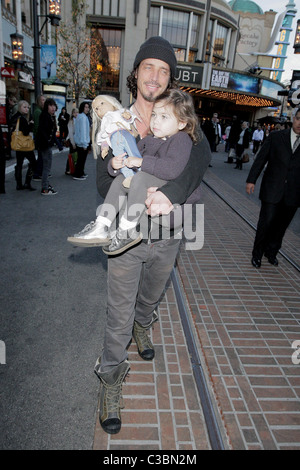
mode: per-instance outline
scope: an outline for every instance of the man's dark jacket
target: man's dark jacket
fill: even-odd
[[[259,196],[262,201],[275,204],[279,202],[284,198],[285,204],[289,206],[300,206],[300,144],[294,154],[292,153],[291,142],[291,129],[280,131],[272,131],[264,143],[257,155],[251,168],[246,182],[255,184],[257,179],[267,163],[261,183]]]

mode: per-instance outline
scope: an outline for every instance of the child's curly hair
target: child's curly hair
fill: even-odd
[[[155,101],[155,105],[156,104],[163,101],[165,105],[171,105],[173,109],[174,114],[179,121],[183,122],[187,122],[186,127],[182,130],[188,133],[194,144],[201,139],[201,132],[199,124],[198,118],[195,112],[193,99],[192,99],[191,95],[179,89],[175,88],[176,89],[170,89],[161,94]]]

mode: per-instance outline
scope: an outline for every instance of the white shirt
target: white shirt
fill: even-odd
[[[253,134],[253,140],[258,141],[262,141],[264,136],[264,133],[262,129],[260,131],[257,129],[256,129]]]
[[[291,147],[293,150],[293,146],[297,138],[298,134],[296,134],[293,130],[293,128],[291,128],[291,136],[290,134],[291,142]]]
[[[244,128],[240,134],[238,143],[239,145],[243,145],[243,139],[245,132],[246,128],[245,130]]]

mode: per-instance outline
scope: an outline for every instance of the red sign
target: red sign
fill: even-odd
[[[5,106],[1,105],[0,106],[0,123],[1,125],[5,125],[6,123],[6,110]]]
[[[15,77],[15,72],[13,68],[9,67],[1,67],[1,75],[2,77],[13,78]]]

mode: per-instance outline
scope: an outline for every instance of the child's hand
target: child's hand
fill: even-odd
[[[103,147],[105,148],[102,148],[101,153],[101,155],[103,159],[107,156],[108,152],[108,148],[107,147]]]
[[[111,163],[112,167],[114,170],[118,170],[124,167],[124,156],[127,154],[125,153],[122,154],[117,156],[115,156],[111,159]]]
[[[136,168],[141,167],[143,159],[144,158],[134,157],[128,157],[124,160],[124,164],[129,168]]]

